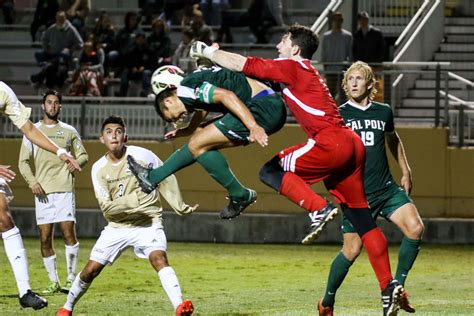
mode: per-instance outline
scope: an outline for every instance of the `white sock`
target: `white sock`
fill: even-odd
[[[80,273],[79,273],[74,280],[68,294],[66,303],[65,303],[63,307],[68,310],[72,311],[76,303],[80,298],[87,290],[89,288],[90,284],[85,282],[80,279]]]
[[[69,281],[73,281],[75,279],[78,260],[79,246],[79,242],[75,243],[77,244],[71,246],[67,245],[65,245],[65,251],[67,267],[68,279]]]
[[[51,282],[59,282],[59,278],[57,272],[56,258],[56,254],[53,255],[49,257],[43,257],[43,260],[44,266],[48,274],[49,278]]]
[[[157,273],[161,281],[162,285],[172,304],[175,310],[182,302],[182,294],[179,282],[175,272],[172,267],[169,266],[162,269]]]
[[[26,253],[23,244],[19,229],[15,225],[13,228],[1,234],[3,239],[5,251],[10,262],[16,281],[20,297],[22,297],[31,287],[29,283],[29,279],[28,264]]]

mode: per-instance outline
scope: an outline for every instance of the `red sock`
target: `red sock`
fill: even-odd
[[[325,200],[313,191],[307,183],[295,174],[290,172],[286,172],[282,180],[280,191],[280,194],[285,196],[291,201],[303,208],[309,212],[313,212],[322,208],[327,204],[326,200]]]
[[[380,285],[381,290],[385,289],[388,285],[392,278],[391,270],[388,251],[387,242],[383,233],[379,227],[376,227],[366,233],[361,237],[364,247],[368,254],[369,260],[375,273]]]

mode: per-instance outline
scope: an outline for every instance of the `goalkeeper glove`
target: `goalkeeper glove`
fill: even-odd
[[[200,58],[204,57],[204,58],[212,60],[212,54],[218,49],[217,47],[209,46],[204,43],[200,41],[197,41],[192,44],[190,51],[190,57],[197,59]]]

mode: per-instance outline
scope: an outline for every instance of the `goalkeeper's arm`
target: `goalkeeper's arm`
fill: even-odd
[[[220,50],[217,47],[209,46],[202,42],[197,41],[192,44],[190,52],[190,56],[194,58],[206,58],[219,65],[234,71],[242,71],[247,59],[247,58],[241,55]]]

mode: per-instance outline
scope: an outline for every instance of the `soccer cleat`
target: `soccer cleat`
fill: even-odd
[[[249,192],[249,196],[247,199],[241,200],[235,200],[231,197],[230,196],[228,197],[229,201],[229,203],[220,213],[220,218],[223,219],[230,219],[234,218],[238,216],[251,204],[255,202],[257,198],[257,192],[251,189],[245,189]]]
[[[382,291],[382,295],[383,315],[386,316],[393,316],[397,315],[400,308],[400,299],[403,294],[404,290],[403,286],[396,280],[392,280],[386,288]]]
[[[329,306],[327,307],[323,306],[323,299],[321,299],[318,304],[318,306],[319,316],[333,316],[334,307],[333,306]]]
[[[61,287],[59,283],[60,282],[56,282],[50,281],[49,285],[48,285],[47,289],[42,291],[42,294],[53,294],[57,293],[61,291]]]
[[[309,216],[311,220],[309,231],[302,241],[302,244],[309,244],[318,238],[324,228],[328,222],[335,218],[338,212],[338,208],[334,206],[331,202],[328,202],[326,206],[317,211],[311,212],[310,211]]]
[[[73,282],[74,281],[69,280],[60,288],[60,292],[65,293],[63,294],[68,294]]]
[[[72,315],[72,311],[69,310],[63,307],[62,307],[57,311],[56,316],[70,316]]]
[[[400,307],[401,309],[409,313],[415,313],[415,308],[410,304],[408,299],[409,297],[408,292],[405,290],[401,293],[400,298],[400,303],[399,301]]]
[[[192,302],[189,300],[184,300],[176,309],[176,316],[189,316],[193,314],[194,308]]]
[[[48,305],[48,301],[35,293],[34,291],[28,290],[27,293],[22,296],[19,300],[20,305],[24,308],[28,308],[30,307],[34,309],[35,310],[41,309],[47,306]]]
[[[143,192],[144,192],[148,194],[154,191],[156,187],[156,185],[151,182],[148,177],[149,174],[151,170],[150,168],[146,168],[139,164],[132,156],[128,155],[127,158],[128,166],[133,175],[137,178],[138,183]]]

